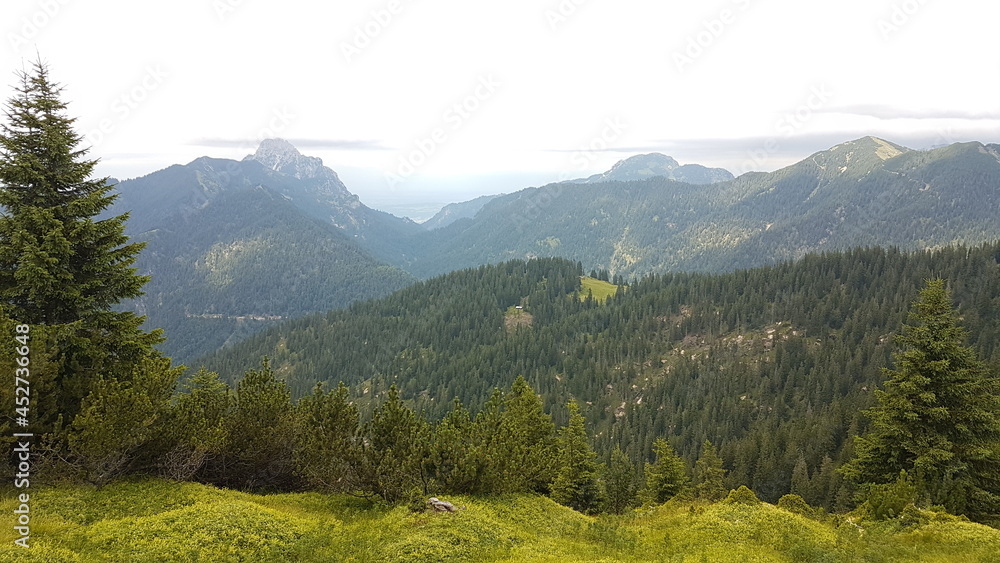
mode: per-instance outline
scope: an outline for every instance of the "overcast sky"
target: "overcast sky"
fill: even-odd
[[[9,99],[16,72],[40,55],[49,67],[100,162],[101,174],[132,178],[202,155],[242,159],[264,136],[290,139],[303,153],[321,157],[365,203],[393,211],[422,202],[430,205],[596,173],[635,153],[663,152],[682,162],[724,167],[735,173],[777,169],[837,143],[872,134],[918,149],[965,140],[1000,142],[1000,62],[996,42],[1000,3],[990,0],[712,0],[708,1],[596,0],[385,0],[323,3],[303,0],[179,0],[156,2],[113,0],[5,0],[0,7],[2,98]]]

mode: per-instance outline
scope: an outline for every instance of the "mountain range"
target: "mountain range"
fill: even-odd
[[[971,142],[922,151],[866,136],[814,154],[800,162],[773,172],[751,172],[735,178],[725,170],[678,162],[667,155],[647,154],[624,159],[605,173],[450,205],[422,225],[365,206],[319,158],[303,155],[285,140],[268,139],[242,161],[204,157],[116,185],[120,196],[109,213],[130,212],[128,235],[149,242],[137,266],[153,277],[144,297],[130,305],[149,316],[149,325],[168,329],[164,351],[183,362],[239,339],[274,322],[387,294],[417,280],[468,267],[534,257],[562,257],[622,277],[669,271],[724,272],[799,258],[807,253],[876,245],[923,250],[959,243],[973,244],[1000,239],[1000,216],[985,202],[996,201],[1000,190],[1000,146]]]
[[[649,272],[680,271],[724,272],[798,258],[810,252],[880,245],[922,250],[960,242],[973,244],[1000,238],[1000,215],[982,202],[996,201],[1000,195],[1000,146],[973,142],[956,144],[928,151],[913,150],[875,137],[865,137],[816,153],[795,164],[773,172],[750,172],[732,180],[700,185],[654,176],[640,180],[563,183],[525,189],[491,200],[473,219],[457,221],[425,238],[418,262],[400,265],[422,278],[464,267],[532,256],[559,256],[581,261],[587,269],[596,268],[627,276]]]
[[[123,305],[147,315],[150,327],[164,328],[169,337],[162,350],[181,362],[240,339],[275,322],[309,313],[343,307],[351,302],[385,295],[416,281],[410,274],[375,257],[392,241],[403,240],[422,229],[419,225],[364,206],[318,158],[303,156],[287,142],[268,139],[253,154],[241,161],[205,157],[117,184],[118,197],[108,214],[130,213],[126,233],[133,239],[148,242],[137,263],[138,270],[152,276],[142,298]]]

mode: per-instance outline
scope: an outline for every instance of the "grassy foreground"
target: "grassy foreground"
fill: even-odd
[[[454,514],[412,513],[405,508],[378,507],[360,499],[314,493],[257,495],[218,489],[198,484],[147,480],[117,483],[98,490],[82,487],[35,489],[31,494],[31,546],[29,550],[13,545],[14,535],[11,525],[0,526],[0,561],[34,562],[169,561],[279,562],[284,561],[427,562],[448,561],[530,562],[596,561],[751,562],[761,561],[816,562],[888,562],[895,561],[1000,563],[1000,530],[947,518],[909,527],[888,523],[856,525],[842,518],[821,522],[768,505],[671,503],[621,516],[586,517],[540,496],[516,496],[493,498],[447,497],[465,510]],[[9,523],[15,506],[12,490],[5,490],[0,509]]]

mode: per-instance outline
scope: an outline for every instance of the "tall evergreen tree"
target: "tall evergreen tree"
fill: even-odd
[[[63,88],[50,80],[48,67],[40,61],[33,63],[32,71],[18,73],[19,82],[5,109],[6,123],[0,124],[0,205],[5,211],[0,217],[0,302],[9,316],[20,323],[63,327],[57,340],[46,345],[58,351],[60,367],[54,383],[59,396],[54,411],[35,413],[36,421],[49,426],[60,413],[69,421],[80,409],[80,404],[98,378],[127,378],[161,338],[158,332],[146,333],[141,330],[142,319],[129,312],[113,312],[111,308],[124,299],[138,297],[148,278],[136,274],[132,266],[144,243],[130,243],[123,230],[127,215],[98,219],[99,214],[110,206],[115,197],[105,178],[91,178],[97,161],[87,158],[88,148],[80,147],[83,139],[73,128],[75,119],[66,116],[66,103],[59,98]]]
[[[884,371],[887,378],[883,390],[876,391],[877,405],[866,412],[873,422],[870,431],[856,439],[856,456],[844,467],[844,473],[860,483],[884,484],[894,482],[903,470],[914,477],[921,494],[933,504],[945,505],[950,510],[979,519],[995,520],[1000,509],[1000,383],[976,357],[975,352],[963,344],[967,334],[960,324],[942,280],[931,280],[912,306],[910,320],[896,341],[903,349],[895,354],[896,369]]]
[[[791,494],[798,495],[811,504],[815,503],[815,495],[813,495],[810,477],[807,464],[804,455],[800,454],[793,468],[791,477],[790,490]]]
[[[570,416],[568,424],[560,430],[558,441],[558,466],[556,476],[551,488],[551,496],[555,501],[581,512],[593,512],[597,507],[599,492],[597,480],[598,470],[597,456],[588,442],[583,415],[579,411],[579,407],[575,401],[570,401],[568,405]]]
[[[653,449],[656,460],[651,464],[647,463],[645,467],[646,481],[646,488],[644,492],[645,501],[653,503],[664,503],[680,493],[690,482],[683,460],[678,456],[666,440],[659,438],[654,442]]]
[[[612,453],[610,464],[605,472],[602,480],[604,507],[606,511],[615,514],[621,514],[635,503],[637,491],[637,480],[635,467],[630,458],[617,445]]]
[[[718,454],[716,448],[710,441],[706,441],[703,446],[701,455],[695,464],[694,473],[694,486],[696,494],[700,498],[714,502],[725,498],[727,493],[724,483],[726,471],[723,467],[723,460]]]

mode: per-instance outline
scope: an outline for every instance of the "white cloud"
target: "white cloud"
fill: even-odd
[[[104,174],[132,176],[200,156],[242,158],[263,132],[275,130],[275,112],[295,116],[280,124],[280,136],[294,140],[304,152],[321,156],[332,168],[370,169],[351,190],[381,194],[386,186],[369,183],[398,167],[398,156],[442,124],[442,115],[484,76],[494,74],[503,86],[442,143],[412,177],[410,190],[462,176],[464,185],[477,183],[474,174],[502,174],[508,178],[553,178],[566,168],[566,155],[589,143],[607,118],[622,118],[630,127],[611,150],[601,152],[580,175],[607,169],[630,147],[664,151],[683,161],[738,168],[757,141],[781,135],[775,124],[800,105],[812,86],[825,84],[837,97],[794,130],[768,168],[805,156],[819,140],[837,142],[873,133],[901,142],[968,137],[992,143],[1000,139],[997,123],[1000,70],[993,39],[1000,6],[987,0],[925,1],[887,38],[879,26],[904,0],[846,0],[835,4],[785,0],[715,0],[706,4],[649,0],[579,0],[554,29],[548,12],[561,3],[531,0],[485,3],[451,0],[383,0],[322,4],[305,0],[179,0],[168,3],[142,3],[123,0],[9,0],[0,6],[1,68],[9,71],[0,92],[7,99],[16,71],[37,52],[50,64],[54,79],[65,84],[71,111],[85,132],[111,126],[95,149]],[[124,114],[115,103],[144,82],[150,67],[163,69],[165,76]],[[701,46],[697,57],[679,73],[671,54],[685,50],[692,39]],[[366,44],[348,61],[342,45],[358,45],[360,31]]]

